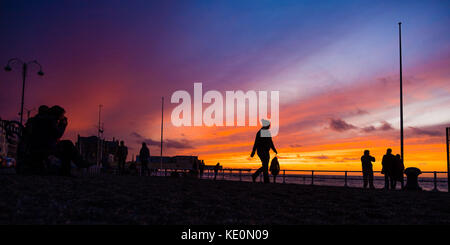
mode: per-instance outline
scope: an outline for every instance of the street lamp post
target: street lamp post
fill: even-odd
[[[12,66],[15,62],[21,64],[22,68],[22,92],[21,105],[20,120],[20,124],[24,123],[23,122],[24,99],[25,93],[25,84],[28,67],[29,66],[34,64],[38,66],[39,66],[39,71],[36,73],[40,76],[43,76],[44,74],[42,70],[42,66],[35,60],[27,62],[23,62],[23,61],[17,58],[13,58],[8,61],[8,62],[4,69],[8,72],[12,70],[11,64]]]
[[[402,49],[401,30],[401,22],[398,23],[399,27],[399,55],[400,81],[400,130],[401,150],[401,158],[403,163],[405,162],[404,155],[404,140],[403,121],[403,90],[402,71]]]

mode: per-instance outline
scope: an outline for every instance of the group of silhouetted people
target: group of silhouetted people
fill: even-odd
[[[192,159],[192,167],[190,171],[190,175],[193,177],[198,178],[198,177],[202,178],[204,173],[205,167],[205,165],[204,160]]]
[[[404,165],[400,155],[398,154],[394,156],[392,153],[392,149],[388,148],[386,153],[383,157],[382,162],[382,169],[381,173],[385,175],[385,184],[384,189],[396,189],[396,185],[397,181],[401,183],[401,188],[404,189],[404,175],[403,177],[404,169]],[[366,188],[369,186],[369,188],[374,189],[373,180],[373,169],[372,162],[375,162],[375,157],[371,156],[369,150],[365,150],[364,154],[361,158],[363,177],[363,187]]]
[[[71,175],[71,163],[73,162],[77,167],[82,168],[88,167],[91,165],[83,160],[73,143],[69,140],[61,140],[69,121],[65,115],[65,110],[58,105],[50,107],[43,105],[39,107],[38,114],[28,120],[25,125],[22,136],[19,143],[18,150],[17,172],[20,174],[37,174],[39,175],[54,174],[69,176]]]
[[[383,156],[382,163],[382,172],[385,176],[385,189],[395,189],[398,180],[401,184],[401,188],[405,187],[404,186],[403,174],[404,170],[404,165],[400,155],[398,154],[394,156],[391,149],[387,149],[387,153]]]
[[[139,159],[141,166],[141,170],[140,168],[141,175],[151,175],[152,170],[147,166],[150,162],[150,150],[146,142],[142,142],[142,144],[139,153]],[[126,171],[126,161],[128,154],[128,148],[125,146],[124,141],[121,141],[118,147],[116,155],[117,155],[118,163],[118,170],[119,174],[124,174]],[[128,169],[134,171],[137,167],[136,165],[133,161],[128,168]]]

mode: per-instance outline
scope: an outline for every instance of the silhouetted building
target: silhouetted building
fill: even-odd
[[[21,128],[18,123],[19,122],[2,120],[0,118],[0,156],[3,157],[16,158],[17,156],[17,151],[19,140],[19,136],[23,133],[21,132]]]
[[[98,141],[98,137],[96,136],[83,137],[78,134],[78,139],[76,143],[76,146],[80,153],[83,158],[90,163],[97,163]],[[117,162],[117,152],[119,145],[119,141],[114,139],[111,141],[104,140],[100,140],[100,148],[103,156],[99,159],[108,159],[108,163]]]
[[[3,121],[0,121],[0,157],[6,157],[8,154],[8,148],[9,150],[8,144],[9,146],[6,136],[6,130],[5,130],[3,125],[4,125]]]

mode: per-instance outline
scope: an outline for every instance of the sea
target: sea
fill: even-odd
[[[337,186],[343,186],[359,188],[363,188],[363,180],[362,175],[353,174],[347,176],[347,183],[345,183],[345,175],[343,174],[330,175],[326,174],[314,173],[314,180],[311,174],[286,174],[284,178],[282,174],[277,176],[276,183],[282,183],[306,185]],[[433,176],[425,176],[423,177],[419,176],[419,185],[423,190],[448,192],[447,178],[446,174],[440,174],[436,178],[436,185]],[[218,180],[241,181],[251,182],[252,180],[251,173],[242,173],[240,174],[236,172],[230,173],[225,171],[225,172],[220,171],[216,177]],[[378,189],[384,188],[384,176],[374,176],[374,186]],[[205,172],[202,178],[207,179],[212,179],[215,175],[211,172]],[[262,173],[257,180],[257,182],[263,182]],[[397,181],[397,189],[401,188],[401,184]],[[273,176],[270,174],[270,182],[273,182]],[[406,178],[405,176],[404,184],[406,184]],[[431,173],[426,175],[432,175]]]

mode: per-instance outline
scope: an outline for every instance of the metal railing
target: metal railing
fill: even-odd
[[[362,186],[362,171],[350,170],[314,170],[292,169],[287,169],[285,170],[281,170],[277,178],[281,179],[281,183],[286,184],[288,179],[293,181],[289,181],[289,183],[296,184],[302,184],[317,185],[317,182],[325,180],[343,180],[343,187],[349,187],[349,181],[360,181],[358,186]],[[216,175],[216,179],[239,181],[252,181],[252,172],[256,171],[256,169],[232,168],[225,168],[217,171],[217,175],[215,174],[213,169],[205,169],[202,175],[198,172],[194,175],[191,169],[157,168],[159,169],[152,169],[148,175],[161,176],[169,176],[175,172],[179,175],[189,176],[204,179],[213,179],[215,175]],[[443,177],[438,178],[438,174],[448,174],[444,171],[422,171],[422,176],[427,175],[431,177],[419,177],[419,183],[432,183],[432,191],[439,191],[438,184],[447,182],[447,179]],[[374,171],[374,182],[376,177],[378,177],[377,181],[384,183],[384,175],[381,175],[381,171]],[[139,167],[137,167],[136,172],[137,175],[143,175]],[[262,173],[258,179],[259,183],[263,181]],[[335,183],[331,186],[337,186]],[[118,173],[116,169],[114,173]]]
[[[343,181],[342,186],[349,187],[351,181],[359,183],[357,186],[362,186],[362,171],[348,170],[314,170],[292,169],[286,169],[284,170],[280,170],[280,174],[277,177],[282,183],[310,185],[318,185],[319,182],[326,180],[339,180]],[[174,172],[177,175],[187,176],[204,179],[212,179],[215,177],[219,180],[244,181],[252,181],[251,175],[257,169],[231,168],[226,168],[218,170],[216,175],[214,169],[205,169],[202,175],[198,173],[193,173],[191,169],[172,168],[152,169],[144,174],[138,165],[136,169],[127,174],[157,176],[171,176]],[[428,189],[435,191],[439,191],[438,184],[447,183],[447,177],[438,177],[439,173],[446,176],[447,171],[422,171],[422,175],[428,175],[429,177],[419,177],[419,183],[432,183]],[[95,166],[88,169],[79,170],[78,173],[84,176],[94,176],[105,173],[101,167]],[[376,181],[384,183],[384,177],[381,173],[381,171],[374,171],[374,182]],[[115,175],[120,174],[117,168],[111,168],[108,172]],[[331,184],[325,184],[332,186],[339,186],[336,181]],[[262,182],[263,178],[261,173],[257,181]],[[441,189],[445,189],[445,187],[441,187]]]

